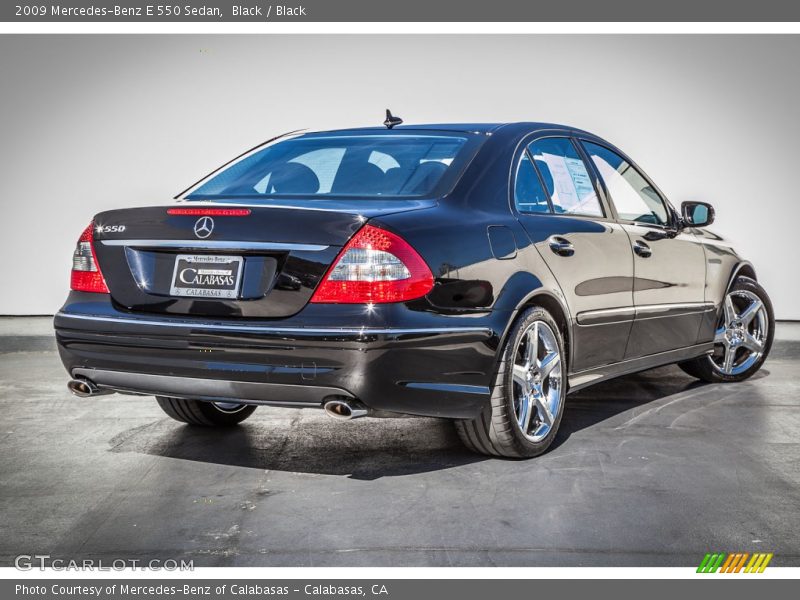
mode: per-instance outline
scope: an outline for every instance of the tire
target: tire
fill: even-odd
[[[716,329],[714,354],[706,355],[679,364],[680,368],[689,375],[710,383],[720,383],[737,382],[748,379],[760,369],[770,352],[774,337],[775,324],[773,309],[769,297],[764,289],[752,278],[739,276],[726,294]],[[729,351],[733,351],[733,359],[731,363],[725,362]],[[729,300],[732,304],[735,313],[731,318],[728,307]],[[756,302],[761,302],[761,308],[757,306]],[[748,311],[752,312],[748,318]]]
[[[550,313],[541,307],[533,307],[526,310],[518,319],[509,334],[502,352],[492,388],[490,401],[476,419],[455,421],[455,428],[465,446],[476,453],[511,458],[528,458],[538,456],[548,449],[556,435],[562,418],[567,384],[567,369],[562,332]],[[530,363],[525,352],[530,345],[521,346],[526,337],[535,331],[537,336],[548,336],[537,340],[537,354],[535,364]],[[540,404],[534,401],[526,403],[521,399],[525,389],[539,390],[529,396],[540,398],[549,408],[546,418]],[[527,380],[533,388],[523,388],[521,372],[529,374]],[[519,420],[530,414],[525,433]],[[519,410],[524,403],[529,407],[526,414]],[[552,358],[552,352],[557,352],[557,358]]]
[[[163,411],[172,418],[178,421],[192,425],[201,426],[233,426],[247,419],[255,410],[257,406],[240,404],[231,406],[226,408],[223,404],[196,400],[156,396],[156,400]]]

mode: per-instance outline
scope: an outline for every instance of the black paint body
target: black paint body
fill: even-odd
[[[199,250],[193,230],[197,217],[167,215],[165,206],[109,211],[96,216],[97,226],[125,224],[124,233],[97,233],[95,240],[97,258],[112,294],[71,293],[55,321],[59,350],[67,371],[116,390],[143,393],[176,392],[159,386],[179,378],[197,378],[198,391],[192,397],[299,406],[318,406],[330,395],[350,396],[379,411],[458,418],[475,417],[488,400],[503,339],[518,313],[529,305],[543,305],[564,326],[571,391],[610,377],[697,356],[710,351],[722,299],[735,272],[755,273],[722,239],[707,231],[682,226],[674,209],[667,228],[621,221],[591,162],[585,159],[607,216],[599,218],[551,214],[518,214],[513,201],[514,167],[527,144],[539,137],[556,136],[590,140],[620,151],[587,132],[546,124],[522,123],[505,125],[401,126],[392,131],[462,131],[474,138],[475,152],[450,189],[436,197],[410,200],[269,200],[269,205],[252,202],[249,217],[220,217],[209,241],[231,243],[227,250]],[[397,233],[419,253],[432,270],[436,285],[427,296],[407,303],[366,305],[312,304],[308,300],[344,244],[367,222]],[[203,253],[243,255],[245,262],[241,298],[234,300],[195,300],[168,296],[175,253]],[[553,235],[566,240],[575,248],[571,256],[558,255],[548,244]],[[242,201],[191,202],[180,206],[238,206]],[[637,243],[646,243],[653,254],[643,259],[633,251]],[[267,384],[253,395],[246,383]],[[370,128],[346,132],[380,134],[383,130]]]

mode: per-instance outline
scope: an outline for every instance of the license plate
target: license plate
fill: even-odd
[[[243,258],[232,256],[186,255],[177,255],[175,261],[175,265],[170,293],[174,296],[229,299],[234,299],[238,297],[243,267]]]

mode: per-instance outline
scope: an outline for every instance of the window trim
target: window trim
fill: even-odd
[[[514,207],[519,214],[526,215],[555,215],[552,201],[539,171],[536,167],[535,163],[526,145],[516,161],[516,168],[513,173],[513,188],[511,191]],[[516,191],[520,168],[522,164],[523,158],[527,158],[545,196],[548,211],[542,212],[524,211],[520,210],[517,201],[517,196]]]
[[[586,135],[575,136],[582,153],[584,153],[593,170],[598,181],[603,188],[606,197],[610,206],[612,206],[616,222],[627,225],[632,225],[668,231],[677,231],[677,213],[665,195],[639,165],[634,162],[629,156],[611,144],[601,139]],[[667,214],[668,220],[667,224],[645,223],[621,217],[614,203],[613,198],[589,153],[583,143],[589,143],[603,148],[617,155],[628,163],[653,189],[661,200]]]
[[[555,136],[550,136],[536,139],[526,145],[526,150],[531,158],[533,165],[537,172],[544,189],[548,196],[552,214],[566,216],[579,216],[593,218],[607,218],[607,211],[599,193],[597,183],[594,179],[594,174],[591,168],[587,163],[586,159],[577,146],[572,135],[563,137]],[[553,200],[540,169],[536,163],[534,155],[531,151],[530,146],[544,139],[565,139],[573,148],[584,166],[592,184],[597,201],[602,214],[598,215],[575,213],[559,213],[555,212]]]
[[[521,154],[520,148],[525,152],[530,144],[541,139],[552,138],[566,138],[572,142],[585,164],[586,160],[581,144],[576,144],[576,131],[569,129],[539,129],[524,134],[515,148],[509,167],[508,207],[515,216],[546,216],[560,218],[571,218],[612,223],[616,222],[616,217],[606,197],[604,188],[600,186],[593,165],[588,165],[588,171],[603,212],[603,216],[598,216],[550,212],[546,213],[520,213],[516,208],[516,204],[514,200],[514,191],[516,183],[516,176],[515,165]],[[547,188],[542,180],[534,161],[530,158],[546,192]]]

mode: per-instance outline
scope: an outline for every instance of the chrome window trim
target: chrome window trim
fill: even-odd
[[[616,214],[609,200],[601,183],[597,178],[594,166],[587,161],[583,154],[582,145],[576,143],[578,139],[572,129],[540,129],[527,132],[520,140],[514,150],[513,156],[516,157],[521,147],[526,153],[530,144],[541,139],[552,138],[564,138],[570,140],[590,173],[595,191],[604,214],[600,216],[593,216],[581,214],[557,213],[553,212],[545,213],[522,213],[517,210],[514,199],[515,173],[515,159],[510,162],[508,179],[509,205],[511,212],[516,216],[539,216],[563,218],[572,218],[611,223],[616,223]],[[541,175],[536,167],[537,174],[548,196],[548,203],[552,203],[547,188],[541,180]]]

